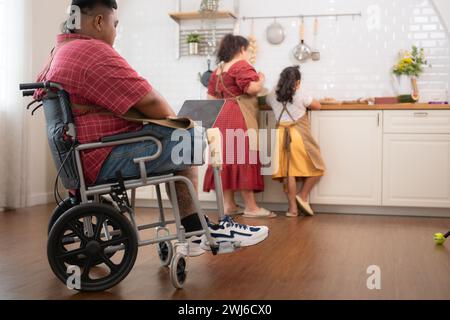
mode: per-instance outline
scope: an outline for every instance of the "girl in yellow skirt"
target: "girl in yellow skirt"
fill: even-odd
[[[312,138],[308,114],[308,109],[321,110],[321,104],[301,91],[301,74],[299,66],[287,68],[282,72],[277,86],[268,97],[268,102],[274,111],[277,122],[277,146],[274,160],[278,167],[274,175],[274,179],[285,183],[285,191],[288,197],[289,205],[288,217],[299,217],[299,209],[306,215],[313,216],[314,214],[309,203],[309,195],[311,191],[325,173],[325,167],[318,144]],[[303,186],[298,194],[297,186],[297,180],[303,180]]]

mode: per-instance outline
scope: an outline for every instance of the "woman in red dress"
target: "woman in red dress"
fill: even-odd
[[[237,137],[240,133],[248,131],[248,121],[245,117],[240,104],[237,98],[244,95],[256,96],[263,88],[265,77],[263,73],[257,73],[250,63],[248,50],[249,44],[248,40],[243,37],[229,34],[223,39],[218,52],[218,59],[220,66],[212,75],[209,83],[208,94],[208,99],[225,99],[226,101],[222,111],[217,120],[214,127],[220,129],[223,139],[223,169],[221,174],[224,193],[225,214],[230,215],[241,213],[235,201],[235,193],[240,191],[245,204],[244,217],[259,218],[275,217],[273,213],[256,205],[255,192],[264,192],[264,180],[261,174],[261,165],[258,151],[250,147],[250,141],[248,136],[245,137],[245,144]],[[213,168],[209,167],[205,176],[204,191],[209,192],[214,189]],[[229,139],[234,139],[234,151]],[[228,137],[231,133],[234,137]]]

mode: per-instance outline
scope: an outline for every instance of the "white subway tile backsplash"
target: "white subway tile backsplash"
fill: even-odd
[[[445,39],[447,38],[447,34],[443,32],[431,32],[430,34],[430,38],[433,39]]]
[[[419,17],[415,17],[414,20],[415,23],[427,23],[429,20],[429,18],[425,16],[417,16]]]
[[[427,31],[433,31],[438,30],[438,25],[434,24],[427,24],[429,25],[424,25],[422,26],[422,30]]]
[[[362,12],[363,17],[353,20],[349,18],[329,18],[320,20],[320,30],[317,45],[321,52],[321,61],[302,64],[302,70],[304,79],[303,88],[318,97],[331,96],[341,99],[352,99],[364,96],[385,96],[394,94],[390,71],[400,49],[409,49],[414,44],[424,47],[429,61],[433,64],[433,68],[427,68],[419,83],[420,89],[423,93],[449,89],[450,71],[450,49],[449,40],[433,7],[429,0],[334,0],[322,1],[290,0],[266,0],[262,6],[262,0],[241,0],[240,15],[245,16],[282,15],[340,12]],[[140,0],[121,1],[120,17],[121,24],[117,46],[119,50],[137,70],[151,82],[154,87],[164,95],[175,108],[179,107],[185,99],[205,98],[206,91],[198,80],[198,73],[207,70],[206,57],[189,57],[176,60],[176,24],[167,16],[168,12],[175,10],[177,0],[156,1]],[[294,64],[298,64],[292,56],[292,50],[299,41],[299,19],[279,20],[285,29],[286,41],[278,46],[269,45],[265,38],[265,30],[272,21],[256,20],[254,24],[259,48],[258,60],[255,67],[266,74],[268,87],[275,85],[279,74],[284,67]],[[193,11],[199,6],[200,0],[182,0],[184,11]],[[313,20],[307,19],[306,42],[313,46]],[[250,34],[251,23],[240,21],[240,33],[246,36]],[[232,9],[232,0],[222,0],[222,7]]]
[[[428,33],[414,33],[414,36],[413,34],[414,39],[428,39],[430,37]]]
[[[423,8],[422,10],[422,14],[429,15],[435,15],[435,12],[433,8]]]

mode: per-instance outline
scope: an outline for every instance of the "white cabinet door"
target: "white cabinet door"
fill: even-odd
[[[311,203],[316,204],[379,206],[382,202],[382,111],[320,111],[312,113],[312,134],[320,146],[327,170],[325,175],[311,194]]]
[[[443,207],[450,208],[450,134],[387,134],[384,136],[383,187],[383,205],[390,206],[433,207]]]

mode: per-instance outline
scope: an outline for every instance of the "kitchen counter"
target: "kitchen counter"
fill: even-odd
[[[325,111],[334,110],[396,110],[450,110],[450,105],[437,105],[421,103],[414,104],[407,103],[403,104],[383,104],[378,105],[356,104],[327,104],[323,105],[321,110]],[[271,107],[267,105],[259,107],[261,111],[270,111]]]
[[[447,158],[450,153],[450,105],[412,104],[356,105],[342,104],[340,105],[324,105],[322,111],[310,112],[311,133],[319,145],[327,168],[327,173],[313,190],[309,199],[317,212],[368,214],[393,215],[410,215],[442,217],[450,217],[450,163]],[[287,210],[286,198],[279,183],[272,181],[270,177],[265,177],[265,190],[258,200],[267,208],[277,211]],[[266,107],[260,114],[260,128],[265,129],[273,129],[277,125],[273,111]],[[267,130],[268,139],[273,131]]]
[[[402,104],[369,106],[365,105],[325,105],[323,111],[310,112],[311,133],[320,146],[327,169],[326,174],[311,194],[310,201],[317,212],[327,213],[443,217],[450,217],[450,163],[448,159],[450,152],[450,106],[419,104]],[[279,212],[286,212],[288,206],[282,186],[268,175],[264,176],[265,191],[256,195],[257,201],[265,208]],[[205,209],[217,209],[215,193],[202,192],[204,178],[208,165],[199,167],[199,199]],[[260,126],[262,134],[267,133],[267,142],[275,138],[272,134],[276,124],[275,116],[269,107],[264,107],[260,115]],[[138,205],[156,207],[158,203],[154,188],[139,188],[137,196],[141,201]],[[271,160],[274,145],[269,144],[267,153],[262,154],[262,159]],[[165,204],[170,205],[164,194]]]

